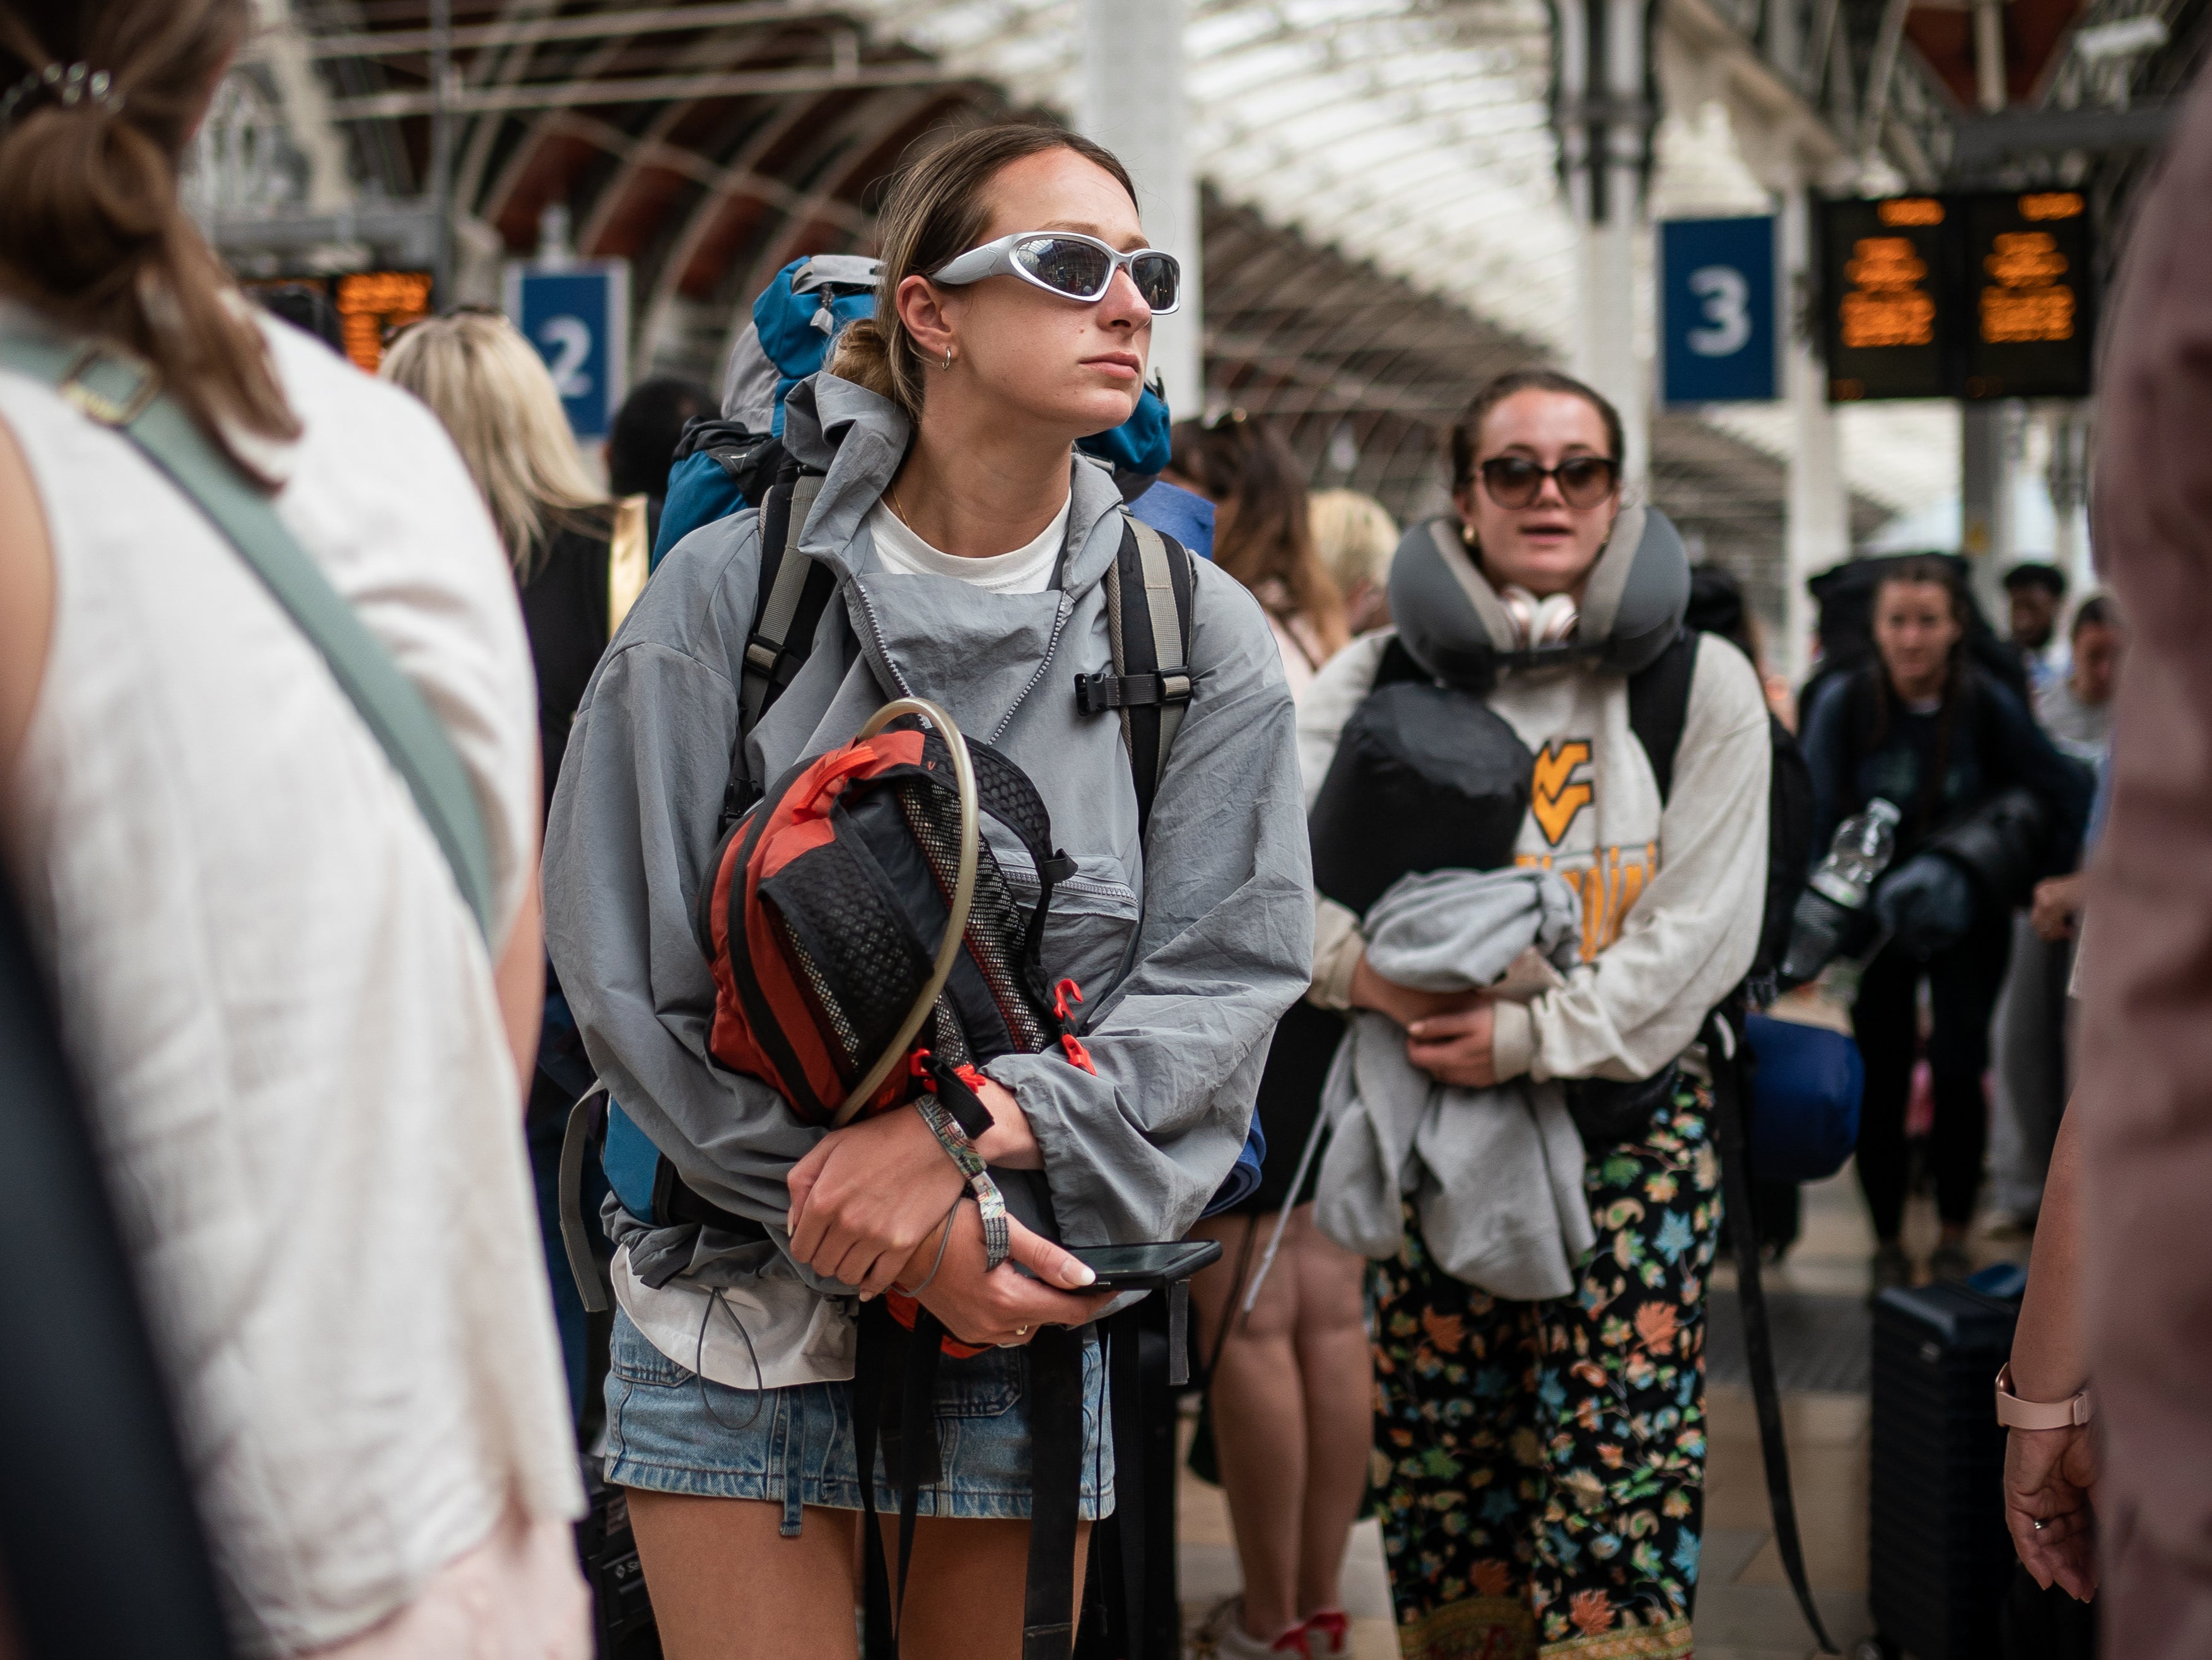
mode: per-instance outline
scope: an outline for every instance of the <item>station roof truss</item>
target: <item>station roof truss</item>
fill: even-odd
[[[1567,332],[1574,234],[1559,197],[1550,118],[1550,30],[1543,0],[1191,0],[1188,85],[1193,148],[1206,181],[1204,222],[1209,397],[1278,417],[1322,481],[1370,489],[1401,516],[1443,508],[1439,440],[1476,384],[1500,368],[1556,358]],[[623,7],[560,0],[455,0],[451,32],[455,205],[511,255],[530,252],[547,204],[568,208],[578,254],[630,260],[638,320],[633,363],[714,381],[740,309],[790,258],[870,246],[874,185],[931,132],[1018,111],[1073,109],[1080,27],[1074,0],[717,0]],[[429,151],[428,0],[289,0],[295,50],[311,62],[356,178],[382,197],[417,197]],[[1784,471],[1779,460],[1690,415],[1656,419],[1650,490],[1711,556],[1739,570],[1760,611],[1778,616]],[[1863,528],[1881,514],[1862,501],[1855,514]]]

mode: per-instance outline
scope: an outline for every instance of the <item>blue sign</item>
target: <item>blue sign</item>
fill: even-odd
[[[1661,228],[1660,318],[1662,401],[1668,405],[1776,399],[1781,393],[1773,216],[1663,222]]]
[[[627,389],[627,350],[629,319],[629,268],[625,261],[599,261],[548,268],[517,265],[508,269],[505,304],[509,316],[544,359],[578,440],[604,440]]]

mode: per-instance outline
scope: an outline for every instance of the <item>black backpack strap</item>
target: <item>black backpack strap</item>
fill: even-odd
[[[1189,660],[1194,577],[1190,554],[1179,544],[1125,512],[1122,543],[1104,579],[1113,672],[1075,677],[1078,707],[1084,714],[1118,711],[1135,781],[1141,836],[1148,827],[1152,807],[1192,689]]]
[[[1435,678],[1421,667],[1404,645],[1401,637],[1394,634],[1385,647],[1378,661],[1370,691],[1389,684],[1435,684]]]
[[[1726,1006],[1711,1015],[1703,1033],[1712,1077],[1715,1127],[1720,1146],[1724,1205],[1736,1260],[1747,1362],[1753,1390],[1778,1551],[1802,1612],[1824,1653],[1838,1652],[1820,1617],[1808,1582],[1797,1527],[1772,1350],[1771,1333],[1760,1274],[1759,1245],[1755,1225],[1747,1136],[1747,1054],[1741,1022]]]
[[[610,1308],[610,1278],[593,1250],[582,1206],[586,1158],[596,1158],[604,1148],[608,1094],[604,1086],[596,1086],[574,1104],[567,1122],[558,1166],[560,1225],[565,1254],[580,1300],[587,1314],[604,1314]],[[664,1160],[664,1168],[673,1169]]]
[[[832,572],[799,551],[798,543],[823,481],[822,473],[799,471],[796,477],[780,480],[769,492],[760,514],[761,577],[758,611],[744,652],[740,689],[740,733],[750,731],[797,674],[810,653],[817,624],[836,585]]]
[[[937,1436],[937,1381],[945,1329],[927,1309],[917,1309],[912,1330],[901,1328],[879,1298],[860,1311],[854,1382],[853,1414],[863,1516],[864,1655],[866,1660],[895,1660],[904,1590],[908,1576],[920,1489],[942,1481],[942,1452]],[[1074,1639],[1073,1567],[1078,1530],[1084,1426],[1082,1365],[1084,1335],[1079,1329],[1048,1325],[1036,1331],[1024,1355],[1031,1450],[1030,1535],[1025,1579],[1023,1660],[1066,1660]],[[875,1469],[879,1444],[885,1478],[899,1496],[896,1572],[892,1571],[877,1521]]]
[[[1650,665],[1629,678],[1629,725],[1647,754],[1663,807],[1668,800],[1676,756],[1686,725],[1698,642],[1696,632],[1683,628]]]
[[[1079,1329],[1049,1325],[1040,1328],[1028,1346],[1026,1355],[1031,1455],[1030,1525],[1025,1585],[1022,1660],[1067,1660],[1075,1638],[1073,1572],[1078,1530],[1084,1430],[1082,1358],[1084,1337]]]

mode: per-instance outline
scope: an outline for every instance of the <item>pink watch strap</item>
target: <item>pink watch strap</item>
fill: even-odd
[[[1996,1415],[2001,1426],[2032,1430],[2047,1430],[2086,1425],[2092,1420],[2093,1404],[2088,1390],[2085,1389],[2065,1401],[2050,1402],[2022,1401],[2013,1393],[2008,1361],[2000,1370],[1995,1381]]]

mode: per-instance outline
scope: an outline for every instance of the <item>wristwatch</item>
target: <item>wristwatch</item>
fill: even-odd
[[[2065,1401],[2051,1402],[2024,1401],[2014,1395],[2008,1361],[2000,1368],[1995,1381],[1996,1415],[2000,1426],[2033,1430],[2046,1430],[2087,1425],[2093,1415],[2093,1401],[2087,1387]]]

